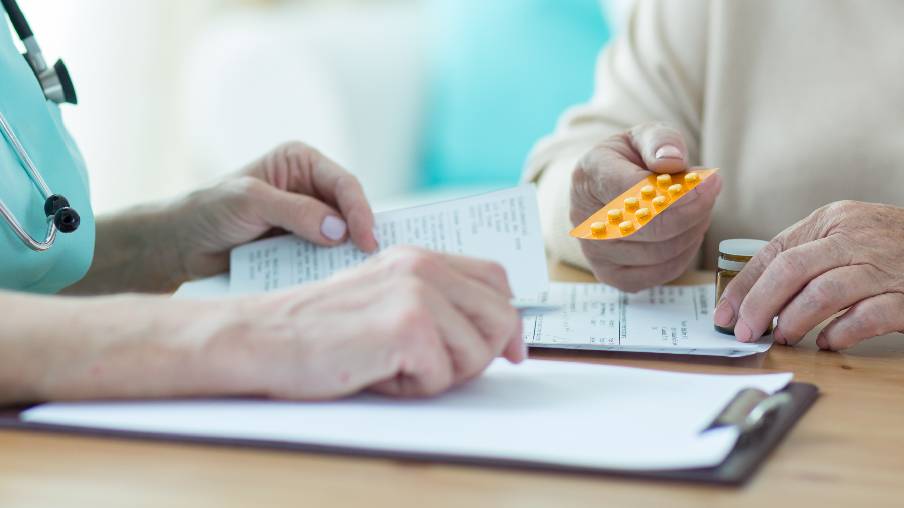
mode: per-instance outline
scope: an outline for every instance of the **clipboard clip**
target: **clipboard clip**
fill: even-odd
[[[739,441],[745,442],[754,436],[762,429],[766,427],[775,417],[781,408],[788,406],[792,403],[792,396],[785,391],[781,391],[771,395],[761,390],[753,388],[747,388],[740,391],[736,395],[703,432],[714,429],[729,426],[737,427],[740,436]]]

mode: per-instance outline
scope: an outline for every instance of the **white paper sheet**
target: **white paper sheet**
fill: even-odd
[[[22,417],[30,422],[104,429],[326,445],[354,450],[399,451],[472,458],[521,460],[544,464],[632,470],[654,470],[707,467],[721,463],[733,447],[738,434],[730,427],[701,433],[740,389],[751,387],[773,393],[790,383],[792,374],[721,376],[677,373],[599,365],[534,360],[517,367],[498,359],[482,377],[446,394],[431,399],[397,400],[367,394],[340,401],[309,403],[250,400],[223,400],[46,404],[26,411]]]
[[[225,273],[220,275],[183,283],[173,295],[173,298],[186,299],[203,299],[223,297],[229,295],[229,274]]]
[[[576,349],[734,357],[742,357],[768,351],[773,342],[772,337],[766,336],[756,343],[743,343],[736,341],[734,337],[716,332],[712,327],[712,300],[715,291],[712,285],[683,286],[663,286],[633,294],[624,294],[609,286],[589,283],[551,283],[549,290],[536,299],[523,299],[522,303],[541,302],[561,306],[561,311],[524,319],[524,340],[532,347]],[[229,280],[226,274],[185,284],[173,295],[178,298],[213,298],[229,295]]]
[[[548,275],[535,189],[530,184],[518,187],[471,197],[376,214],[376,235],[382,249],[395,245],[414,245],[438,251],[465,255],[497,261],[506,268],[515,296],[533,298],[548,287]],[[324,278],[341,269],[359,264],[368,256],[349,243],[334,248],[322,248],[292,235],[258,241],[235,249],[231,252],[231,272],[230,287],[233,292],[250,293],[269,291]]]
[[[524,339],[531,347],[607,350],[633,352],[662,353],[740,357],[768,351],[773,341],[770,335],[755,343],[740,343],[732,336],[714,331],[712,320],[714,285],[676,286],[662,286],[632,294],[623,293],[614,288],[601,284],[579,283],[552,283],[548,291],[541,296],[539,301],[563,306],[560,312],[524,319]]]

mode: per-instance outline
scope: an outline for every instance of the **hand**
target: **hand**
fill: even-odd
[[[511,293],[504,270],[496,263],[430,252],[410,247],[395,247],[376,256],[364,264],[325,281],[295,289],[239,300],[241,311],[228,313],[243,324],[226,328],[240,333],[227,340],[225,350],[242,352],[229,371],[249,373],[249,384],[265,385],[254,391],[278,398],[301,399],[335,398],[367,389],[398,396],[419,396],[435,394],[466,381],[481,373],[494,358],[501,355],[516,363],[526,358],[520,317],[510,303]]]
[[[667,282],[676,278],[686,270],[700,246],[710,223],[711,211],[721,187],[720,176],[716,174],[708,178],[664,213],[655,217],[648,225],[628,238],[608,241],[581,240],[581,246],[594,274],[598,280],[626,291],[636,291]],[[657,173],[675,173],[687,170],[687,149],[681,134],[672,128],[657,123],[641,125],[608,139],[584,156],[573,173],[571,196],[571,220],[577,226],[604,205],[652,172]]]
[[[357,267],[320,282],[274,293],[214,300],[180,300],[167,297],[133,294],[91,298],[50,298],[0,291],[0,307],[16,309],[4,318],[3,330],[11,340],[0,340],[0,403],[18,403],[60,400],[170,398],[225,396],[266,396],[284,399],[332,399],[367,389],[396,396],[418,396],[435,394],[475,377],[498,355],[516,363],[526,358],[519,315],[510,303],[511,293],[504,270],[496,263],[404,247],[389,249]],[[50,315],[68,325],[64,334],[39,325]]]
[[[365,252],[373,252],[378,246],[373,232],[374,217],[360,184],[354,176],[312,148],[300,143],[288,143],[277,148],[214,187],[195,192],[171,209],[169,238],[175,238],[187,279],[218,274],[228,269],[228,255],[231,248],[258,238],[274,229],[286,230],[319,245],[335,245],[349,238]]]
[[[776,342],[794,345],[819,324],[842,310],[848,309],[828,324],[817,337],[817,345],[822,349],[838,350],[848,348],[866,339],[904,329],[904,209],[892,206],[851,201],[841,201],[824,206],[778,235],[751,260],[726,288],[714,314],[715,323],[727,327],[734,325],[735,334],[740,341],[753,341],[760,337],[777,314],[778,323],[773,335]]]

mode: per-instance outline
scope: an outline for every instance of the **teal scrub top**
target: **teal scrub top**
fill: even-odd
[[[4,12],[0,8],[0,110],[27,151],[53,193],[64,195],[81,216],[81,225],[74,233],[57,235],[54,245],[45,252],[33,252],[18,239],[6,221],[0,218],[0,289],[14,290],[38,293],[54,293],[80,280],[90,268],[95,242],[95,226],[90,204],[88,181],[84,162],[73,140],[63,125],[58,106],[45,98],[35,77],[27,63],[14,44]],[[42,241],[46,234],[47,222],[43,212],[44,198],[29,176],[6,137],[0,133],[0,197],[29,234]]]

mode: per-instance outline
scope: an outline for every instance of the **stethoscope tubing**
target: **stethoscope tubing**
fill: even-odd
[[[0,129],[7,140],[12,147],[31,179],[38,188],[46,201],[52,194],[47,184],[2,112],[0,110]],[[57,230],[52,216],[48,216],[47,232],[43,241],[35,240],[22,226],[2,199],[0,199],[0,213],[18,238],[29,248],[35,251],[42,252],[47,250],[54,244]]]
[[[80,220],[78,213],[70,206],[65,196],[53,194],[43,177],[1,110],[0,113],[0,129],[14,151],[33,184],[37,187],[44,199],[44,210],[48,221],[46,234],[43,241],[35,239],[25,229],[2,199],[0,199],[0,214],[18,238],[29,248],[42,253],[54,245],[58,229],[63,233],[71,233],[78,228]],[[66,65],[59,59],[52,68],[47,66],[39,46],[24,15],[15,0],[0,0],[2,6],[25,48],[24,56],[32,70],[46,98],[58,104],[66,102],[76,104],[77,98]]]

